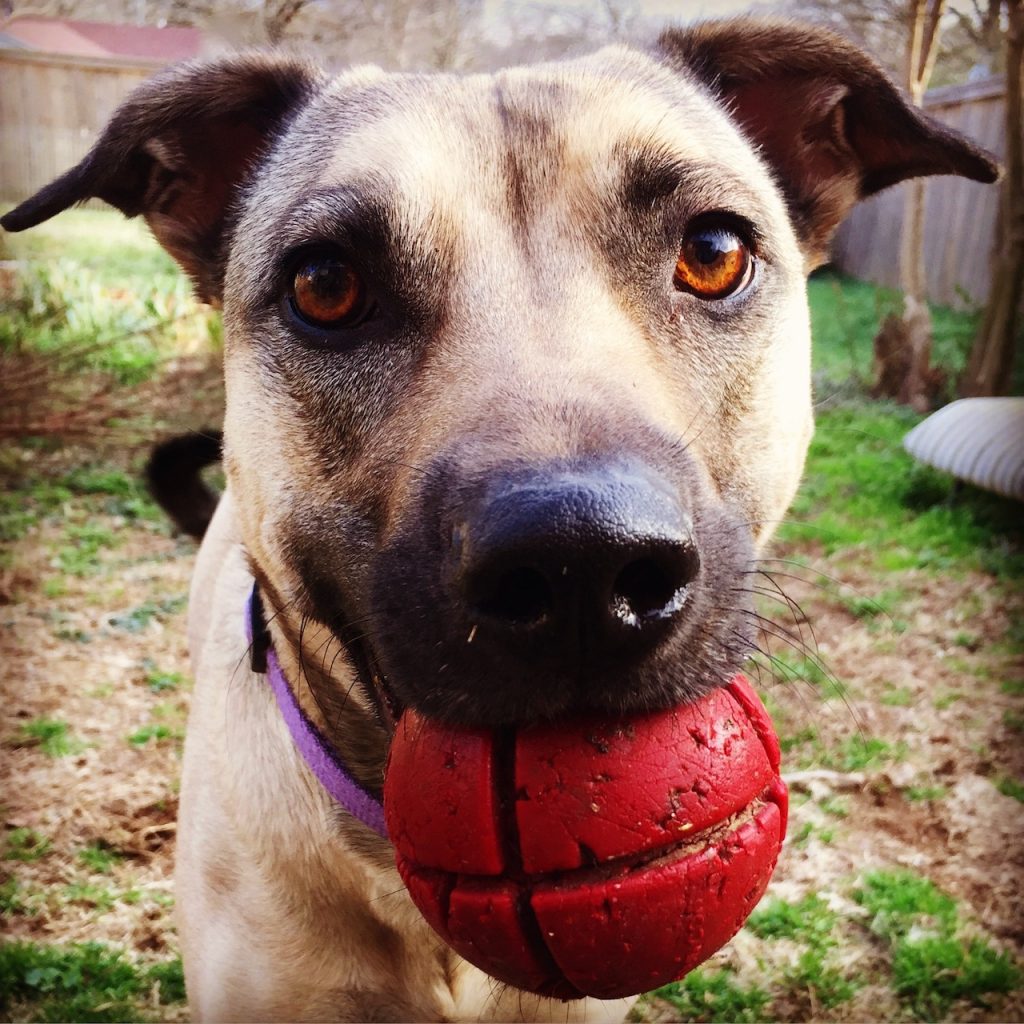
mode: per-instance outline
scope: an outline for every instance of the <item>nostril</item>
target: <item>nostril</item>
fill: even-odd
[[[693,552],[691,557],[687,557],[684,564],[674,565],[666,564],[652,558],[638,559],[626,565],[619,573],[614,582],[612,592],[612,610],[617,617],[630,624],[646,619],[669,617],[681,608],[685,597],[684,587],[696,576],[696,556]]]
[[[528,625],[540,622],[553,611],[554,596],[546,577],[538,570],[527,567],[520,567],[508,571],[500,576],[483,599],[478,602],[479,610],[490,617],[521,625]]]
[[[621,570],[613,583],[612,604],[621,618],[642,619],[659,612],[672,600],[678,588],[665,570],[651,559],[642,559],[630,563]]]

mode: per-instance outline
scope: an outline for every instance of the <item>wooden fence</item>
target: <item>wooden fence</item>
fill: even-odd
[[[962,308],[984,304],[988,294],[999,203],[999,186],[984,185],[957,177],[943,176],[927,179],[924,246],[928,298],[937,303]],[[832,257],[837,266],[854,277],[899,289],[899,255],[906,186],[896,186],[858,205],[836,234]],[[1005,156],[1005,87],[1001,77],[933,90],[926,95],[924,106],[929,114],[967,135],[1001,159]]]
[[[88,150],[118,104],[142,81],[154,73],[161,65],[145,61],[66,56],[0,48],[0,199],[15,202],[23,200],[78,161]]]

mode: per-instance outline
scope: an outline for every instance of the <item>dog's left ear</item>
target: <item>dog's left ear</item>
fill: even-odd
[[[857,47],[825,29],[783,22],[742,18],[663,32],[656,48],[675,68],[696,78],[718,96],[773,169],[787,203],[810,269],[825,260],[832,234],[856,201],[910,177],[952,173],[989,184],[997,179],[1000,168],[992,155],[908,103],[878,64]]]
[[[131,218],[142,213],[156,238],[190,275],[200,299],[217,304],[221,297],[226,238],[230,233],[235,201],[252,172],[287,123],[318,90],[321,76],[302,61],[284,56],[254,55],[229,57],[171,66],[138,86],[120,106],[94,146],[81,162],[2,217],[0,223],[7,231],[19,231],[37,225],[73,205],[97,197],[109,203]]]

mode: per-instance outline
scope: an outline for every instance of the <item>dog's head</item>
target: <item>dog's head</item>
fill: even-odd
[[[832,232],[856,200],[912,175],[952,173],[990,182],[997,172],[989,156],[907,105],[871,59],[831,34],[789,25],[738,20],[667,32],[649,52],[615,47],[566,63],[462,77],[388,74],[364,67],[327,81],[301,63],[279,58],[235,58],[169,70],[138,89],[84,162],[4,219],[14,230],[95,195],[146,221],[210,301],[223,302],[226,328],[226,467],[254,570],[274,606],[315,620],[343,642],[365,681],[380,675],[394,701],[453,719],[500,724],[585,707],[631,709],[679,703],[730,677],[748,652],[750,562],[793,497],[812,429],[805,273],[823,260]]]

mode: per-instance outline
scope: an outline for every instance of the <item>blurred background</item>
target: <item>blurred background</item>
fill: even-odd
[[[555,58],[615,40],[644,41],[666,24],[745,13],[788,15],[831,25],[860,42],[898,74],[903,66],[908,5],[905,0],[781,0],[777,3],[713,0],[446,0],[375,2],[371,0],[228,0],[214,3],[197,0],[56,0],[20,3],[7,0],[0,8],[7,21],[3,46],[86,56],[132,57],[160,62],[254,46],[275,46],[312,55],[330,69],[364,61],[399,70],[487,70],[518,62]],[[1002,43],[1006,17],[1001,0],[964,1],[944,5],[933,83],[945,86],[1001,72],[1004,59]]]
[[[857,207],[836,236],[831,262],[809,281],[817,429],[802,489],[758,571],[759,652],[748,668],[776,721],[793,798],[789,839],[769,894],[741,933],[703,968],[640,1001],[631,1016],[638,1021],[1024,1020],[1024,577],[1022,288],[1024,284],[1024,175],[1020,142],[1024,0],[789,0],[782,2],[414,0],[56,0],[33,3],[0,2],[0,211],[29,196],[83,156],[119,102],[141,81],[170,62],[256,47],[296,51],[334,70],[361,61],[396,69],[470,73],[583,52],[612,41],[646,44],[664,25],[746,12],[823,23],[864,46],[924,110],[991,149],[1006,165],[999,186],[942,178],[891,189]],[[187,1013],[173,919],[173,863],[179,764],[191,683],[185,639],[185,608],[195,545],[174,533],[140,481],[152,443],[180,431],[218,428],[223,410],[220,314],[196,303],[185,277],[139,224],[91,202],[23,235],[0,234],[0,908],[0,1020],[185,1020]],[[967,410],[950,428],[947,410]]]

